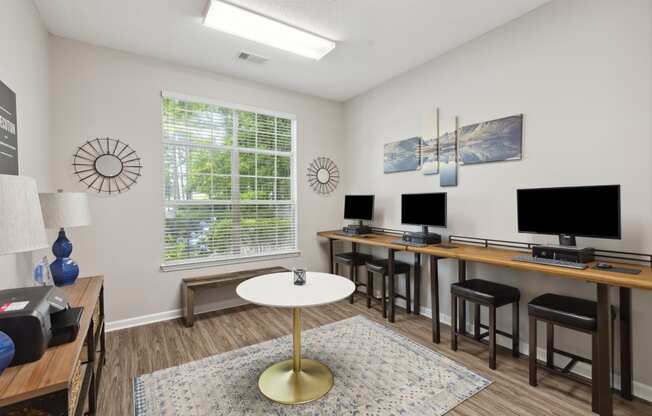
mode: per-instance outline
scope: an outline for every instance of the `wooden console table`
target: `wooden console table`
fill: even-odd
[[[0,416],[44,415],[61,416],[67,415],[76,416],[84,414],[95,415],[98,389],[106,352],[104,314],[103,276],[81,278],[74,284],[64,288],[69,297],[70,306],[84,308],[77,338],[72,342],[48,349],[40,360],[34,362],[8,368],[0,375]]]

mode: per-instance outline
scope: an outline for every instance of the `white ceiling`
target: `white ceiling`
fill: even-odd
[[[33,0],[51,34],[89,43],[148,56],[335,100],[344,101],[532,10],[549,0],[231,0],[236,4],[337,41],[337,48],[318,62],[210,29],[200,24],[207,0]],[[259,65],[237,59],[240,50],[268,57],[269,62]]]

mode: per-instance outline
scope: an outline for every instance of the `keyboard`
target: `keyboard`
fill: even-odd
[[[512,260],[517,261],[539,264],[554,266],[576,269],[585,269],[588,267],[586,264],[560,260],[539,257],[535,257],[528,255],[519,255],[512,257]]]
[[[427,244],[411,242],[402,240],[403,239],[399,239],[391,241],[391,243],[408,246],[419,247],[425,247],[428,245]]]
[[[429,246],[429,244],[419,243],[407,241],[400,239],[396,239],[398,240],[392,240],[391,243],[408,246],[417,247],[425,247]],[[435,244],[431,244],[431,245],[442,248],[447,249],[451,249],[458,248],[458,246],[448,244],[444,243],[439,243]]]
[[[343,236],[351,237],[355,237],[366,238],[372,235],[370,234],[361,234],[347,233],[343,231],[336,231],[335,234]]]

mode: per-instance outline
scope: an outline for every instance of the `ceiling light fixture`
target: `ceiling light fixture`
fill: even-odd
[[[332,41],[247,10],[219,0],[209,0],[204,20],[204,25],[227,33],[316,60],[319,60],[335,48],[336,43]]]

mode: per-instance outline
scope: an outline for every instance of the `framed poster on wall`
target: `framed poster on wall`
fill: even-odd
[[[16,94],[0,80],[0,174],[5,174],[18,175],[18,156],[16,102]]]

